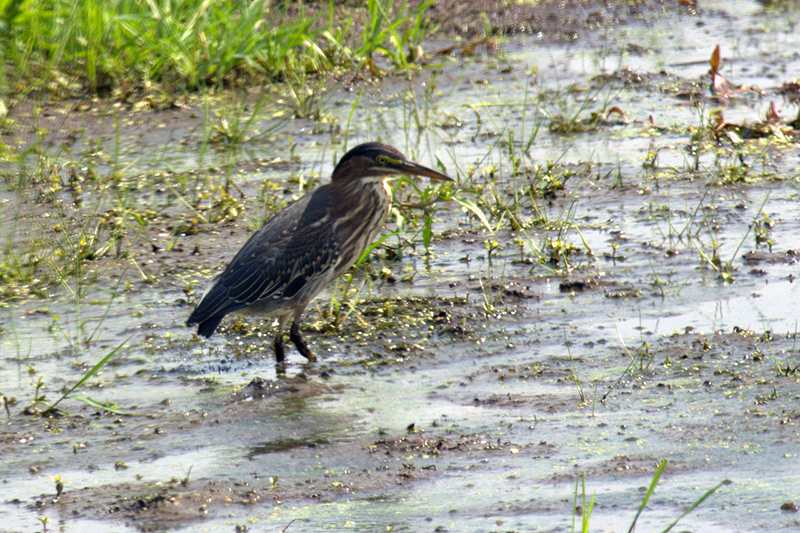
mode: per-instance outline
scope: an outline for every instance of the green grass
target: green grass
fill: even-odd
[[[106,2],[56,0],[51,2],[2,0],[0,4],[0,42],[2,46],[7,93],[25,95],[33,91],[45,91],[64,96],[84,91],[126,98],[135,92],[155,86],[168,93],[196,90],[211,86],[236,86],[260,84],[267,80],[296,80],[310,73],[324,73],[341,66],[348,68],[371,61],[376,52],[388,57],[391,65],[408,71],[410,64],[408,50],[413,50],[427,33],[425,12],[432,2],[424,3],[413,11],[404,3],[397,4],[383,0],[370,0],[351,17],[345,17],[333,2],[314,6],[315,13],[307,13],[303,2],[272,2],[268,0],[110,0]],[[364,30],[360,37],[350,37],[354,20],[363,20]]]

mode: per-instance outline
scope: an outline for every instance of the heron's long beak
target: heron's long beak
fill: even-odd
[[[419,164],[405,160],[395,166],[395,168],[398,172],[406,174],[428,177],[435,180],[450,181],[455,181],[451,178],[444,174]]]

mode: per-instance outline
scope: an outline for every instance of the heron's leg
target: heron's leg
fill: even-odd
[[[278,323],[278,330],[273,343],[273,347],[275,354],[277,363],[280,364],[284,363],[285,359],[284,329],[287,322],[291,315],[279,316]]]
[[[310,349],[300,331],[299,325],[297,321],[293,321],[290,331],[290,339],[296,346],[299,352],[310,361],[315,361],[316,357]]]
[[[283,363],[285,360],[285,356],[284,339],[282,331],[275,338],[273,343],[273,347],[275,354],[277,363]]]

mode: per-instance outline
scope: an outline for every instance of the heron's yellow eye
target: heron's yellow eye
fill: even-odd
[[[388,157],[384,155],[380,155],[376,157],[376,162],[382,166],[386,166],[390,161]]]

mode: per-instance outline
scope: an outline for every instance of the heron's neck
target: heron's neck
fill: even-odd
[[[368,220],[371,227],[382,226],[388,216],[391,203],[391,192],[386,179],[374,178],[376,179],[362,179],[345,182],[334,182],[333,185],[339,188],[338,194],[333,195],[339,200],[336,208],[343,220],[349,220],[348,224],[360,225]]]
[[[392,194],[386,178],[373,178],[371,179],[362,179],[349,181],[344,183],[340,182],[335,184],[339,189],[342,198],[348,198],[343,203],[343,207],[350,209],[356,209],[356,205],[365,207],[370,206],[373,210],[377,204],[387,210],[391,201]]]
[[[388,217],[391,205],[391,191],[385,179],[363,180],[345,184],[334,196],[337,200],[336,210],[340,212],[335,218],[334,230],[341,243],[340,247],[341,253],[335,271],[336,276],[354,264],[364,251],[377,237],[384,225]]]

